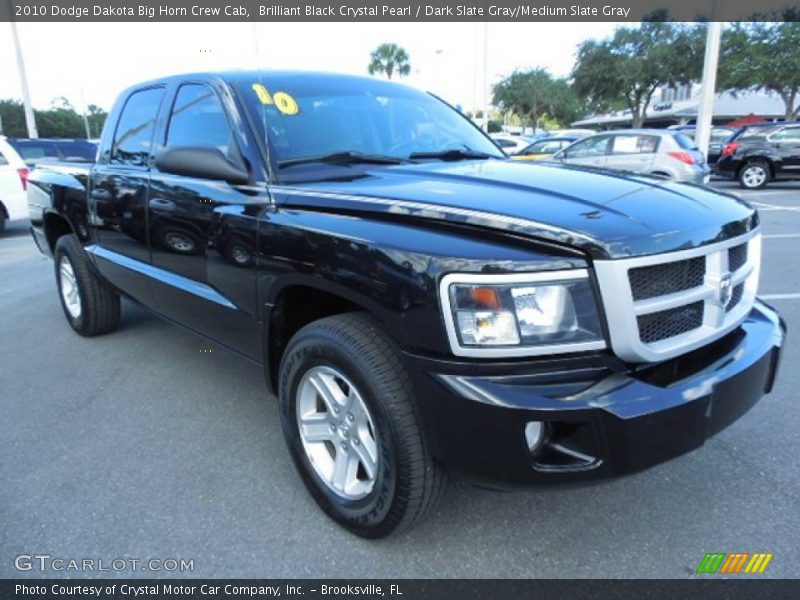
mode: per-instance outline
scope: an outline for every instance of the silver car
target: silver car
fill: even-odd
[[[588,166],[635,173],[655,175],[679,181],[701,184],[709,182],[710,170],[703,154],[697,148],[691,138],[677,131],[652,129],[631,129],[600,133],[584,138],[555,154],[552,160],[569,164]]]

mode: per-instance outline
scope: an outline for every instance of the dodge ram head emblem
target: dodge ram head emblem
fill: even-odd
[[[730,273],[727,273],[721,277],[717,293],[717,304],[724,309],[728,306],[732,297],[732,277]]]

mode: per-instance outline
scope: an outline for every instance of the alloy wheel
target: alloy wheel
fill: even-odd
[[[305,454],[317,475],[332,492],[347,500],[358,500],[368,495],[374,488],[379,466],[378,441],[373,419],[361,394],[348,378],[334,368],[327,366],[314,366],[303,376],[296,393],[296,411],[298,428]]]
[[[746,187],[751,188],[757,188],[765,183],[767,176],[765,168],[760,165],[751,165],[746,167],[742,175],[742,180]]]
[[[81,316],[82,308],[79,289],[76,277],[71,263],[68,257],[64,255],[60,258],[59,265],[59,275],[61,296],[65,306],[70,315],[73,319],[77,319]]]

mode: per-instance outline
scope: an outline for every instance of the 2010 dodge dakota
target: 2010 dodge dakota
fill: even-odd
[[[268,384],[277,395],[285,440],[303,482],[324,511],[346,528],[365,537],[381,537],[420,519],[442,496],[449,472],[492,487],[586,479],[632,472],[685,453],[744,414],[773,384],[786,327],[774,310],[756,299],[760,260],[759,215],[745,201],[698,186],[559,165],[510,162],[481,130],[440,99],[395,83],[359,77],[287,72],[241,72],[176,76],[135,86],[123,92],[107,120],[95,166],[39,168],[28,179],[33,236],[42,252],[54,257],[56,286],[69,325],[84,337],[105,334],[118,326],[122,296],[263,364]]]

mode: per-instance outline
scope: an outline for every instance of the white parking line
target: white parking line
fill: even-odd
[[[800,299],[800,293],[780,293],[778,294],[760,294],[759,297],[768,300],[779,300]]]
[[[796,238],[800,237],[800,233],[787,233],[785,234],[771,234],[763,235],[761,239],[779,239],[792,238]]]
[[[759,210],[763,212],[770,211],[779,211],[800,212],[800,207],[796,207],[792,206],[790,207],[772,204],[768,204],[760,202],[755,201],[751,201],[752,204],[758,207]]]
[[[737,190],[732,193],[752,195],[786,195],[794,193],[800,193],[798,190],[792,189],[785,189],[783,190],[770,190],[766,191],[762,190]]]

